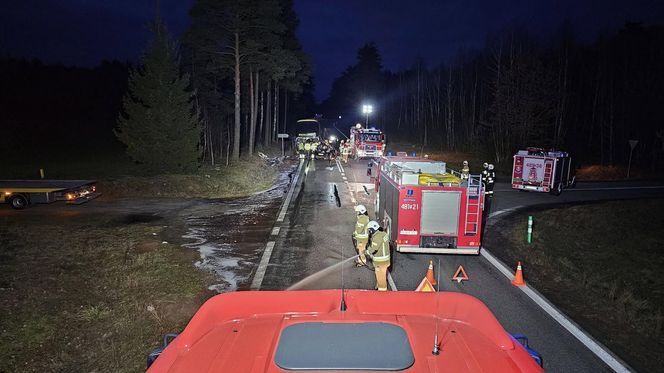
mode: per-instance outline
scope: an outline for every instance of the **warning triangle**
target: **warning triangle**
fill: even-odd
[[[463,280],[469,280],[469,278],[465,271],[465,270],[462,265],[460,265],[455,273],[452,278],[453,281],[456,281],[460,283]]]
[[[415,290],[417,292],[433,292],[437,291],[435,289],[428,279],[425,277]]]

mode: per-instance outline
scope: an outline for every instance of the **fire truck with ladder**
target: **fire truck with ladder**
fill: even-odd
[[[385,151],[385,136],[382,131],[374,128],[363,128],[359,123],[355,126],[351,127],[350,131],[351,157],[356,158],[370,158],[383,156]]]
[[[564,188],[574,187],[576,183],[574,172],[572,165],[572,159],[567,152],[551,150],[547,151],[541,148],[530,147],[525,150],[520,150],[514,156],[512,180],[512,188],[526,191],[549,192],[555,195],[560,195]]]
[[[455,171],[446,169],[446,162],[413,157],[381,157],[378,162],[379,170],[376,180],[376,216],[388,233],[392,245],[400,252],[442,253],[457,254],[478,254],[480,250],[485,191],[481,175],[463,175]]]

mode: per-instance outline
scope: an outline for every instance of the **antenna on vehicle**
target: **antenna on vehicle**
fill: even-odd
[[[343,278],[344,271],[344,267],[343,269],[344,264],[343,245],[341,248],[341,301],[340,310],[341,312],[345,312],[347,310],[347,306],[345,301],[344,282],[344,276]]]
[[[436,291],[436,309],[434,314],[435,320],[435,327],[434,344],[432,352],[432,355],[440,355],[440,350],[438,332],[438,324],[439,319],[437,315],[437,312],[439,308],[439,304],[440,294],[439,295],[440,287],[440,258],[438,258],[438,265]]]

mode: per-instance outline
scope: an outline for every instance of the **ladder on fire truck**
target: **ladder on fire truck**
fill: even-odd
[[[544,164],[544,171],[542,185],[547,186],[551,185],[552,174],[553,172],[552,171],[553,167],[552,162],[547,159],[545,159]]]
[[[470,175],[467,182],[466,199],[466,208],[464,230],[464,235],[473,235],[477,234],[480,221],[481,198],[480,198],[483,186],[481,175]]]

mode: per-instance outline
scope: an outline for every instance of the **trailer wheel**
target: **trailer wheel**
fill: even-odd
[[[560,196],[562,192],[563,188],[563,187],[562,183],[558,183],[555,188],[556,189],[552,190],[552,194],[554,194],[556,196]]]
[[[21,195],[14,195],[9,201],[10,205],[15,209],[20,210],[26,208],[28,204],[27,198]]]

